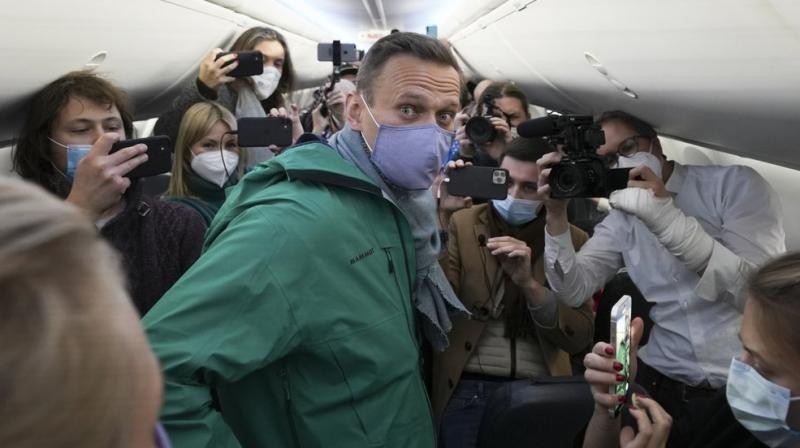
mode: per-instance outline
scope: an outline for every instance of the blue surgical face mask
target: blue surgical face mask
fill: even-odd
[[[504,221],[514,226],[518,226],[533,221],[537,216],[538,210],[543,202],[536,200],[528,200],[515,198],[509,194],[504,200],[491,200],[495,209]]]
[[[736,419],[749,431],[763,443],[773,448],[795,447],[800,446],[800,432],[790,428],[786,422],[790,402],[800,400],[800,397],[792,397],[789,389],[768,381],[749,365],[734,358],[731,364],[726,389],[727,400]]]
[[[374,147],[368,148],[372,151],[371,158],[374,165],[391,184],[405,190],[422,190],[430,188],[440,169],[442,162],[447,156],[455,133],[443,129],[435,124],[403,126],[395,126],[377,123],[363,96],[360,96],[369,115],[378,128],[377,136]]]
[[[89,152],[92,146],[91,144],[75,144],[65,145],[48,137],[53,143],[66,149],[67,153],[67,165],[66,172],[64,174],[70,182],[74,181],[75,172],[79,163]]]

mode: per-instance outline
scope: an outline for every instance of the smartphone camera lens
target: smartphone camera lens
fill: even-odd
[[[497,170],[493,172],[492,179],[494,184],[497,185],[502,185],[506,183],[506,175],[505,171],[499,170]]]

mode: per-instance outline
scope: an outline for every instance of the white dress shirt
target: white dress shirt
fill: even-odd
[[[785,236],[780,217],[780,208],[774,191],[765,180],[752,169],[741,166],[685,166],[675,163],[673,172],[665,186],[673,196],[676,206],[688,216],[695,218],[715,242],[710,260],[702,273],[692,272],[663,246],[652,232],[635,216],[616,210],[596,226],[594,234],[576,255],[568,234],[552,236],[545,232],[545,273],[551,288],[562,301],[572,306],[581,304],[606,283],[624,266],[646,300],[655,304],[650,312],[653,325],[647,346],[639,350],[640,359],[666,376],[689,385],[697,385],[705,381],[717,389],[725,383],[731,359],[741,351],[737,336],[746,297],[744,289],[748,276],[756,267],[785,250]]]

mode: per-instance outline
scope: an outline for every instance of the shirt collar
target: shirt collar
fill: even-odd
[[[682,186],[685,175],[686,168],[682,165],[677,162],[673,162],[674,164],[672,173],[669,178],[665,185],[666,190],[673,194],[677,194]]]

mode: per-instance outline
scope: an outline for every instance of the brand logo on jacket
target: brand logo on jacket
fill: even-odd
[[[356,256],[350,259],[350,264],[352,265],[363,260],[364,259],[374,254],[374,248],[371,248],[367,251],[363,252]]]

